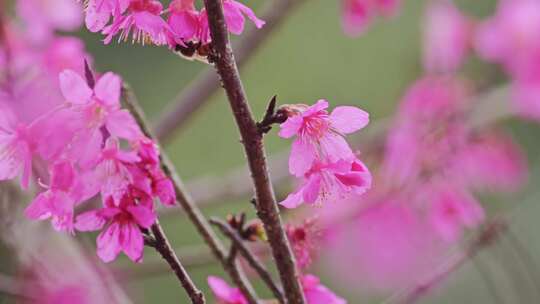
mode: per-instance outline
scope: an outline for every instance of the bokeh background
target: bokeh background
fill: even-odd
[[[402,93],[411,83],[422,75],[421,60],[422,15],[426,1],[406,0],[399,16],[389,20],[377,20],[361,38],[351,38],[344,35],[340,25],[340,0],[306,0],[271,37],[243,69],[241,73],[249,99],[255,113],[260,117],[270,97],[277,94],[281,103],[312,102],[321,98],[328,99],[332,105],[354,104],[370,112],[373,121],[393,115]],[[523,146],[527,154],[531,171],[528,185],[521,192],[508,195],[484,196],[483,202],[487,210],[508,210],[511,214],[510,229],[522,242],[531,260],[524,261],[523,252],[517,254],[513,243],[504,238],[497,244],[479,255],[477,260],[490,270],[487,278],[477,271],[477,262],[469,263],[457,272],[440,288],[424,299],[423,303],[495,303],[489,289],[490,283],[504,295],[503,303],[521,303],[519,295],[528,294],[533,295],[540,282],[530,280],[530,273],[535,271],[534,263],[540,263],[540,238],[537,232],[540,194],[540,126],[536,124],[515,119],[508,119],[500,123],[514,134],[517,142]],[[78,35],[84,39],[90,53],[94,56],[96,68],[101,71],[113,71],[121,75],[130,83],[149,117],[155,121],[166,105],[202,71],[211,68],[203,64],[184,60],[163,48],[125,44],[102,45],[99,35],[82,30]],[[177,131],[165,148],[181,176],[187,181],[203,176],[219,176],[228,170],[243,164],[244,158],[238,135],[225,96],[220,92],[181,129]],[[162,272],[142,277],[126,277],[125,285],[136,303],[189,303],[171,272]],[[201,244],[201,239],[181,214],[161,220],[166,231],[181,256],[184,249]],[[505,77],[494,67],[472,57],[462,72],[481,87],[505,84]],[[380,303],[386,296],[366,294],[359,277],[357,289],[351,291],[325,275],[325,269],[318,269],[324,283],[351,303]],[[244,200],[233,202],[223,201],[214,207],[203,209],[207,215],[222,215],[243,211],[253,215],[248,195]],[[496,0],[469,1],[456,1],[465,13],[479,17],[489,15],[494,9]],[[223,275],[219,266],[211,265],[188,268],[197,284],[209,292],[206,282],[206,275]],[[266,147],[269,155],[288,148],[288,141],[279,139],[273,130],[266,138]],[[145,259],[149,264],[160,260],[155,251],[146,248]],[[112,266],[135,268],[140,267],[120,257]],[[269,1],[251,0],[246,2],[258,12]],[[82,242],[93,244],[92,235]],[[0,297],[0,302],[9,303],[10,299]]]

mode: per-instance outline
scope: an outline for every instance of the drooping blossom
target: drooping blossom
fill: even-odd
[[[74,208],[78,204],[93,196],[97,193],[97,187],[92,187],[92,183],[85,180],[82,175],[78,175],[73,166],[73,164],[67,161],[62,161],[52,165],[50,183],[47,190],[39,194],[25,210],[25,215],[29,218],[35,220],[42,220],[51,218],[53,227],[59,231],[65,231],[73,233]]]
[[[306,173],[303,183],[280,204],[287,208],[295,208],[299,206],[303,203],[320,205],[326,202],[334,202],[344,200],[354,194],[358,195],[362,194],[371,187],[371,175],[366,166],[360,160],[356,159],[352,161],[338,160],[337,162],[324,164],[317,161],[313,164],[312,168]]]
[[[471,23],[449,0],[438,0],[431,3],[427,9],[424,24],[424,50],[423,63],[426,70],[430,72],[452,72],[459,68],[464,60],[468,50],[469,52],[472,27]]]
[[[103,229],[97,239],[97,252],[99,257],[105,262],[110,262],[114,260],[120,252],[124,252],[133,262],[142,262],[144,242],[141,228],[149,228],[156,221],[156,216],[151,206],[136,203],[130,195],[126,193],[117,203],[112,197],[106,198],[102,209],[85,212],[76,217],[75,228],[80,231],[94,231]]]
[[[288,112],[288,119],[280,126],[279,137],[286,138],[296,137],[292,144],[292,148],[289,160],[289,172],[295,176],[301,177],[308,173],[315,162],[325,164],[337,163],[341,160],[353,161],[355,157],[353,152],[344,138],[344,134],[349,134],[359,130],[366,126],[369,122],[369,114],[361,109],[350,106],[343,106],[337,107],[329,114],[327,110],[329,103],[325,100],[319,100],[315,105],[309,106],[303,104],[286,106],[282,107]]]
[[[217,300],[217,303],[222,304],[247,304],[248,302],[245,297],[242,293],[239,288],[232,287],[226,282],[222,279],[218,277],[213,276],[209,276],[207,280],[208,284]]]
[[[325,286],[321,284],[319,278],[310,274],[308,274],[303,276],[301,281],[304,293],[306,298],[306,302],[310,304],[345,304],[348,302],[346,300],[338,296],[330,290]]]
[[[153,0],[131,0],[128,8],[124,14],[115,13],[113,22],[104,28],[102,33],[106,35],[104,42],[106,44],[110,43],[115,35],[119,35],[118,41],[129,39],[130,34],[133,42],[138,42],[143,44],[148,43],[152,43],[156,45],[164,45],[168,43],[168,38],[170,34],[171,30],[169,26],[161,16],[163,9],[162,5],[159,1]]]
[[[386,17],[394,16],[399,7],[401,0],[342,0],[342,25],[345,33],[351,36],[357,36],[363,33],[377,15],[382,15]]]
[[[533,0],[500,0],[495,15],[484,22],[479,26],[476,37],[476,48],[481,57],[489,61],[501,64],[512,79],[512,95],[516,111],[523,116],[538,120],[540,119],[540,100],[538,96],[540,85],[540,43],[537,38],[540,34],[540,2]]]

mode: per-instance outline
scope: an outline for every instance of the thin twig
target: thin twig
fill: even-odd
[[[180,204],[199,233],[210,249],[213,254],[222,265],[231,278],[238,287],[243,290],[253,290],[245,275],[236,264],[228,264],[226,260],[226,253],[223,245],[210,226],[207,220],[188,194],[182,181],[174,169],[172,163],[164,153],[161,153],[161,166],[167,177],[171,179],[173,183],[176,195],[176,199]],[[140,107],[132,90],[130,90],[128,85],[124,85],[124,92],[126,106],[132,114],[146,136],[152,139],[157,143],[157,141],[151,132],[144,116],[144,113]]]
[[[255,188],[255,194],[257,201],[257,214],[264,224],[285,292],[288,304],[304,304],[305,300],[299,280],[299,274],[293,254],[284,230],[272,187],[270,181],[262,139],[262,135],[258,131],[257,125],[252,115],[242,84],[229,40],[229,36],[221,0],[205,0],[204,2],[208,17],[210,33],[212,40],[212,51],[209,59],[213,62],[221,79],[241,135],[244,148]]]
[[[473,258],[483,249],[491,245],[500,238],[500,237],[507,229],[506,223],[500,219],[494,219],[483,226],[478,234],[469,244],[459,256],[453,259],[440,271],[436,273],[422,283],[410,289],[398,293],[383,302],[385,304],[392,304],[396,303],[401,304],[411,304],[416,302],[423,297],[428,294],[434,289],[439,286],[452,274]]]
[[[272,278],[272,277],[263,264],[249,249],[244,242],[238,233],[234,231],[230,225],[223,221],[217,218],[211,218],[209,223],[213,224],[220,229],[225,236],[231,240],[233,248],[237,248],[252,268],[256,271],[263,281],[269,288],[280,303],[284,303],[284,298],[282,290],[277,285]]]
[[[168,263],[181,283],[184,289],[190,298],[192,303],[197,304],[202,304],[206,303],[203,293],[197,288],[176,255],[163,231],[163,229],[156,218],[156,222],[152,225],[151,229],[155,237],[155,245],[154,247]]]
[[[203,106],[220,87],[220,83],[218,78],[212,70],[208,69],[201,74],[185,89],[176,97],[175,101],[170,104],[162,113],[154,126],[157,137],[163,142],[169,141],[176,130],[182,127],[195,112]],[[304,0],[277,0],[269,2],[261,17],[266,23],[264,27],[260,29],[251,28],[245,32],[237,42],[234,47],[238,66],[242,67],[256,52],[259,48],[267,39],[287,18]]]

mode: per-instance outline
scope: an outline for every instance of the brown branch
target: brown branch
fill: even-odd
[[[257,125],[252,115],[242,84],[229,40],[229,35],[224,16],[221,0],[204,0],[208,16],[210,32],[212,40],[211,62],[213,62],[221,79],[241,135],[244,148],[255,188],[257,214],[264,224],[285,292],[289,304],[305,303],[303,292],[299,280],[299,275],[294,257],[285,233],[271,184],[266,162],[266,158],[261,135],[258,131]]]
[[[265,267],[249,249],[244,242],[238,233],[232,229],[229,224],[217,218],[211,218],[210,222],[220,229],[225,236],[231,240],[233,248],[237,248],[249,264],[258,274],[263,281],[268,287],[280,303],[285,303],[284,298],[282,290],[277,285],[272,278],[272,277]]]
[[[184,125],[193,114],[203,106],[220,87],[220,83],[218,78],[212,70],[208,69],[201,74],[184,90],[175,99],[162,113],[154,126],[157,137],[163,142],[169,141],[175,131]],[[264,27],[260,29],[251,28],[245,32],[235,45],[235,50],[238,66],[242,67],[255,54],[258,49],[267,39],[286,19],[289,14],[305,0],[276,0],[269,2],[261,17],[266,23]]]
[[[172,163],[163,152],[160,156],[162,169],[168,177],[172,180],[176,194],[176,199],[180,204],[196,228],[198,232],[209,247],[214,256],[220,261],[225,270],[237,286],[243,290],[253,290],[249,282],[242,271],[238,267],[238,265],[227,263],[225,250],[223,245],[210,226],[207,220],[188,194],[182,181],[176,172]],[[152,139],[157,143],[157,141],[151,132],[144,116],[144,113],[140,107],[134,94],[126,84],[123,91],[126,106],[132,114],[146,136]]]
[[[507,231],[508,227],[504,221],[500,219],[494,219],[484,225],[476,237],[472,240],[461,254],[452,260],[440,271],[433,275],[424,282],[408,290],[403,291],[393,296],[384,302],[386,304],[410,304],[415,303],[434,289],[439,286],[452,274],[462,267],[467,262],[472,259],[483,249],[490,246],[499,239],[502,234]]]
[[[154,247],[167,262],[181,283],[182,286],[190,298],[192,303],[197,304],[202,304],[206,303],[203,293],[197,288],[176,255],[163,231],[163,229],[156,218],[156,222],[152,225],[151,229],[155,238]]]

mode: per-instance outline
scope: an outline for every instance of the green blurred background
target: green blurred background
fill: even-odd
[[[423,73],[420,65],[422,14],[426,1],[407,0],[399,16],[390,20],[377,20],[362,37],[353,39],[343,35],[340,25],[340,0],[306,0],[271,37],[241,72],[248,96],[255,114],[260,117],[269,98],[277,93],[280,103],[309,102],[325,97],[333,104],[355,104],[369,111],[373,121],[393,114],[396,104],[406,88]],[[80,35],[84,38],[99,70],[119,73],[131,84],[150,118],[156,118],[166,105],[203,70],[209,67],[197,62],[183,60],[163,48],[124,44],[103,45],[98,35],[82,31]],[[207,175],[217,175],[243,163],[243,153],[238,134],[224,95],[220,92],[178,132],[165,148],[184,180]],[[538,166],[540,145],[538,125],[512,119],[504,125],[516,135],[516,139],[527,151],[532,170],[529,186],[521,193],[506,196],[486,197],[486,208],[492,205],[515,209],[511,228],[526,245],[527,251],[539,263],[540,241],[535,226],[540,209],[538,205],[540,178]],[[491,270],[490,278],[500,291],[505,294],[504,303],[519,303],[517,295],[535,290],[527,279],[525,269],[508,241],[503,240],[500,244],[480,256],[480,260]],[[485,281],[473,265],[468,265],[452,276],[445,288],[438,290],[425,300],[426,303],[493,303]],[[171,272],[142,279],[131,279],[127,285],[136,303],[189,303]],[[175,247],[180,248],[200,244],[201,240],[184,217],[179,216],[166,219],[162,224]],[[473,59],[465,66],[464,73],[482,85],[489,79],[504,80],[494,68]],[[471,15],[484,16],[493,11],[495,0],[472,1],[459,1],[460,7]],[[335,284],[323,276],[323,282],[349,299],[349,303],[378,303],[382,298],[362,296]],[[247,197],[245,201],[224,203],[222,207],[204,210],[207,215],[222,215],[243,210],[253,214]],[[206,276],[210,274],[221,275],[220,267],[210,266],[189,269],[198,285],[207,291]],[[288,142],[280,139],[272,132],[266,139],[268,154],[287,149]],[[268,1],[252,0],[247,2],[261,15],[261,7]],[[160,259],[155,252],[147,249],[144,257],[147,261]],[[139,267],[122,259],[115,263],[120,266]]]

